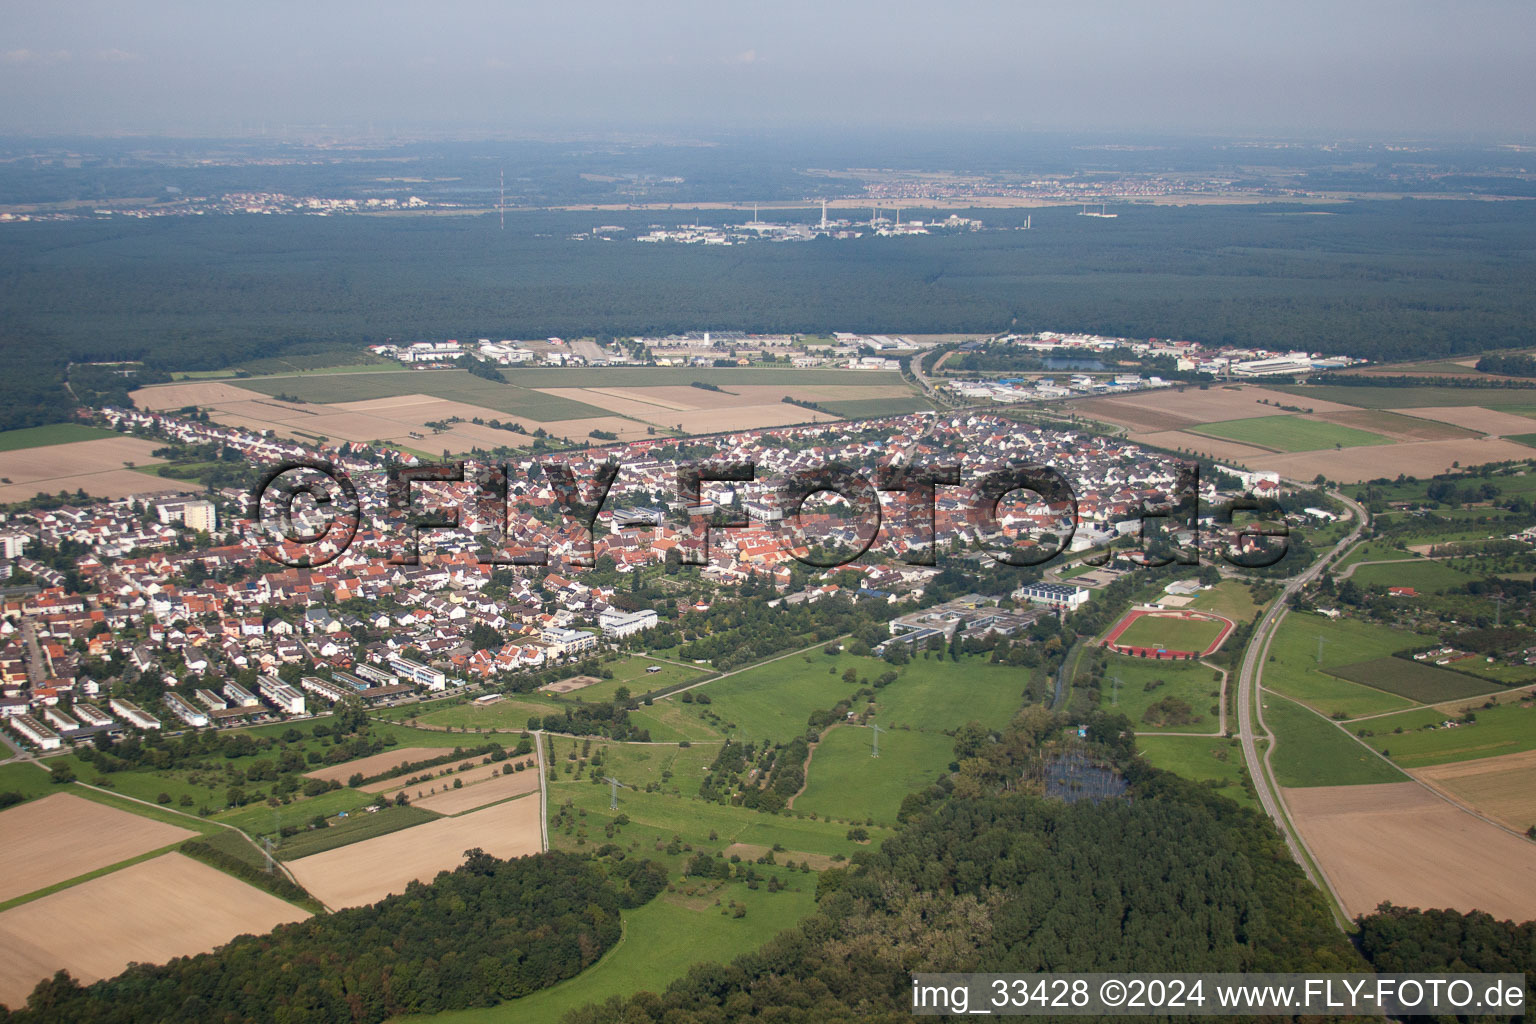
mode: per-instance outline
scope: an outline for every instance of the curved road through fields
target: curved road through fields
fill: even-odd
[[[1289,599],[1302,588],[1314,580],[1347,549],[1357,541],[1368,522],[1368,512],[1363,506],[1337,492],[1330,492],[1330,496],[1347,506],[1356,520],[1353,530],[1310,567],[1287,582],[1279,597],[1272,602],[1255,628],[1244,655],[1238,675],[1237,705],[1238,729],[1246,765],[1261,804],[1287,842],[1293,856],[1315,883],[1332,891],[1326,880],[1315,872],[1283,810],[1266,760],[1258,754],[1255,721],[1262,668],[1267,650],[1277,628],[1287,612]]]

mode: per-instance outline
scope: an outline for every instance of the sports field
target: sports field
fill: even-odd
[[[1293,415],[1273,415],[1207,423],[1188,428],[1193,432],[1284,452],[1313,451],[1338,447],[1354,447],[1392,443],[1391,439],[1379,434],[1342,425]]]
[[[858,822],[872,817],[877,823],[895,825],[897,812],[904,797],[936,781],[953,759],[953,740],[944,734],[882,729],[879,735],[880,757],[872,757],[873,731],[868,728],[844,725],[828,729],[812,753],[805,791],[794,800],[795,811]]]
[[[1161,651],[1171,655],[1207,655],[1215,651],[1233,627],[1233,623],[1208,612],[1167,612],[1136,609],[1126,614],[1104,639],[1105,646],[1127,653],[1155,655]]]

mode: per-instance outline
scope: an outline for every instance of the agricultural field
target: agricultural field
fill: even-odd
[[[1101,709],[1118,711],[1130,718],[1137,734],[1163,732],[1217,733],[1220,725],[1219,701],[1220,673],[1196,661],[1158,661],[1135,658],[1111,657],[1107,662],[1105,675],[1101,685]],[[1170,698],[1188,704],[1193,716],[1193,721],[1148,711],[1154,706]],[[1119,676],[1118,686],[1113,680]]]
[[[812,752],[805,790],[794,800],[795,811],[854,822],[872,818],[875,822],[894,826],[901,803],[906,796],[934,782],[954,759],[954,741],[944,734],[882,729],[879,735],[879,758],[871,757],[873,730],[844,724],[826,730]]]
[[[1190,428],[1191,432],[1285,452],[1314,451],[1324,449],[1390,444],[1391,439],[1376,433],[1334,423],[1292,415],[1271,415],[1207,423]]]
[[[436,819],[438,815],[411,805],[384,807],[374,813],[349,814],[346,818],[332,819],[325,828],[306,829],[293,836],[274,839],[273,853],[279,860],[293,860],[424,823]]]
[[[1347,680],[1406,697],[1419,703],[1428,704],[1467,698],[1490,691],[1491,683],[1431,665],[1403,658],[1385,657],[1333,668],[1329,673]]]
[[[1523,921],[1536,917],[1536,845],[1467,814],[1412,782],[1291,789],[1283,793],[1292,820],[1341,899],[1348,917],[1372,912],[1384,900],[1400,906],[1486,911],[1497,919]]]
[[[352,775],[360,773],[366,778],[383,773],[405,763],[424,760],[440,755],[442,750],[423,747],[394,747],[384,752],[321,768],[305,773],[305,777],[345,783]]]
[[[162,963],[173,958],[208,951],[242,933],[264,933],[279,925],[308,917],[307,912],[213,868],[176,853],[168,853],[0,913],[0,1003],[19,1007],[36,983],[62,967],[84,984],[120,973],[131,962]]]
[[[734,884],[721,886],[712,898],[692,899],[666,894],[639,908],[623,912],[624,931],[620,942],[596,964],[575,977],[531,995],[489,1008],[446,1012],[426,1017],[405,1018],[414,1024],[519,1024],[526,1021],[555,1021],[576,1008],[616,996],[626,997],[641,991],[660,992],[701,959],[722,964],[755,949],[814,911],[815,876],[758,868],[761,873],[781,874],[791,888],[775,893]],[[732,899],[746,908],[745,916],[737,918],[713,904],[716,899],[723,903]]]
[[[431,881],[440,871],[451,870],[462,863],[464,850],[478,847],[497,857],[511,858],[541,851],[540,802],[536,794],[462,815],[430,821],[416,826],[290,861],[289,867],[302,886],[331,908],[364,905],[402,891],[411,880]]]
[[[1285,788],[1308,787],[1350,786],[1401,781],[1405,777],[1396,768],[1379,758],[1332,723],[1304,707],[1277,695],[1263,693],[1263,723],[1276,740],[1270,760],[1276,782]]]
[[[1172,772],[1189,779],[1210,784],[1216,792],[1244,806],[1259,809],[1259,803],[1242,784],[1245,770],[1241,748],[1235,741],[1217,737],[1209,738],[1137,733],[1137,747],[1146,761],[1155,767]]]
[[[1426,644],[1431,638],[1353,619],[1331,620],[1320,615],[1292,612],[1284,618],[1271,643],[1262,678],[1263,686],[1309,706],[1326,717],[1353,718],[1411,708],[1414,703],[1400,695],[1365,686],[1339,678],[1337,671],[1345,666],[1386,657],[1394,652]]]
[[[535,792],[540,788],[537,768],[517,772],[510,769],[511,762],[502,762],[508,766],[508,772],[501,775],[470,781],[461,788],[444,787],[442,792],[416,801],[415,806],[442,815],[457,815],[478,808]]]
[[[123,437],[117,431],[75,423],[61,423],[38,427],[0,431],[0,453],[32,448],[38,448],[91,440]]]
[[[1536,825],[1536,779],[1536,750],[1520,753],[1441,765],[1415,770],[1410,775],[1449,793],[1480,812],[1501,822],[1511,829],[1522,833]]]
[[[155,821],[63,792],[56,793],[0,812],[0,863],[7,865],[0,877],[0,902],[7,901],[196,836],[198,832]]]
[[[95,498],[119,498],[137,494],[192,491],[198,489],[139,469],[162,464],[152,453],[161,445],[116,433],[90,440],[58,441],[42,446],[0,450],[0,503],[30,499],[40,492],[54,493],[83,491]],[[50,427],[37,430],[53,431],[59,428]]]
[[[1484,708],[1475,702],[1459,706],[1454,703],[1435,708],[1424,708],[1372,719],[1361,724],[1371,730],[1365,741],[1404,768],[1414,769],[1454,762],[1489,758],[1536,749],[1536,707],[1527,701]],[[1473,712],[1477,719],[1474,723],[1447,726],[1442,723],[1460,718],[1464,710]]]
[[[1411,411],[1413,415],[1426,416],[1425,410],[1464,407],[1498,410],[1536,410],[1536,390],[1504,389],[1470,389],[1462,387],[1407,387],[1331,386],[1281,386],[1276,388],[1287,403],[1319,406],[1324,403],[1370,409]]]

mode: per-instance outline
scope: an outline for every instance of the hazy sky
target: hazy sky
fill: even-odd
[[[286,123],[507,130],[570,128],[771,132],[805,126],[887,125],[1361,135],[1484,134],[1527,137],[1536,132],[1536,5],[1523,0],[1267,2],[1243,1],[1133,3],[789,0],[778,2],[472,2],[424,4],[267,0],[128,3],[0,0],[0,131],[138,130],[227,134]]]

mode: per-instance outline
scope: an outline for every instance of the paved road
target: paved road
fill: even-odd
[[[1326,878],[1319,878],[1309,865],[1309,861],[1283,810],[1265,758],[1261,758],[1257,748],[1258,730],[1263,724],[1254,720],[1258,709],[1260,679],[1267,650],[1277,628],[1287,612],[1289,598],[1316,578],[1349,547],[1357,541],[1368,521],[1368,514],[1363,506],[1339,493],[1333,492],[1329,495],[1346,505],[1357,520],[1353,530],[1332,549],[1306,570],[1289,581],[1278,598],[1273,601],[1256,627],[1244,655],[1239,672],[1237,697],[1238,729],[1246,765],[1261,804],[1284,837],[1296,861],[1302,865],[1314,882],[1331,890]]]

